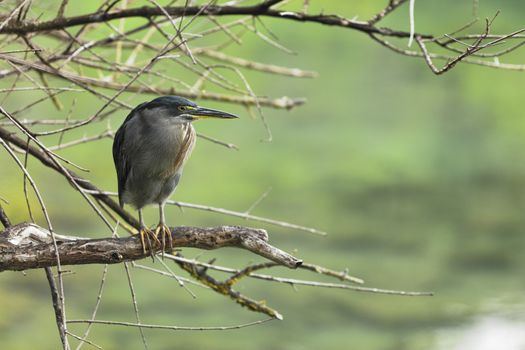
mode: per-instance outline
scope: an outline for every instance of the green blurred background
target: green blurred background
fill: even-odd
[[[525,342],[519,330],[524,328],[525,200],[525,119],[523,115],[523,73],[461,64],[443,76],[434,76],[422,60],[393,54],[358,32],[333,27],[263,19],[283,44],[299,54],[284,54],[253,36],[247,36],[242,47],[231,46],[225,51],[258,61],[319,71],[320,78],[301,80],[251,73],[247,74],[256,94],[306,96],[308,104],[290,111],[264,110],[273,134],[273,143],[262,142],[266,137],[263,126],[241,107],[200,101],[204,105],[228,110],[243,117],[234,123],[206,122],[196,124],[196,130],[239,145],[240,151],[232,151],[200,139],[173,199],[244,211],[271,186],[269,195],[252,213],[314,227],[330,233],[324,237],[209,213],[168,208],[169,224],[198,225],[240,224],[268,228],[272,243],[312,263],[336,269],[349,268],[349,273],[364,278],[368,286],[393,289],[434,291],[436,296],[416,298],[365,294],[342,290],[287,286],[248,280],[239,285],[241,292],[265,301],[284,315],[284,320],[238,330],[219,332],[197,332],[144,330],[151,349],[465,349],[489,349],[487,339],[498,340],[498,349],[523,349]],[[35,270],[24,273],[0,273],[0,349],[55,349],[60,346],[44,272]],[[173,281],[141,270],[132,270],[143,323],[197,326],[234,325],[262,318],[209,291],[189,286],[199,297],[194,299]],[[93,237],[109,235],[77,193],[61,178],[31,158],[28,165],[41,189],[58,232]],[[472,1],[416,1],[416,31],[442,34],[455,30],[472,18]],[[103,266],[74,267],[66,279],[67,314],[70,319],[89,318],[97,297]],[[87,177],[106,190],[117,190],[109,139],[62,151],[64,156],[91,170]],[[110,267],[98,318],[134,322],[134,313],[123,265]],[[14,222],[30,220],[24,202],[20,172],[5,152],[0,152],[0,196],[10,202],[3,207]],[[497,9],[502,9],[493,27],[498,34],[523,27],[524,2],[480,1],[480,17],[493,16]],[[106,349],[143,349],[137,328],[94,326],[90,339]],[[322,10],[364,20],[380,10],[386,1],[330,1],[312,4],[312,13]],[[217,263],[237,268],[262,259],[234,249],[206,252],[185,249],[184,256],[207,260],[217,256]],[[73,97],[77,97],[73,118],[82,119],[99,109],[103,102],[85,94],[64,96],[65,115]],[[1,103],[8,110],[14,110],[41,95],[17,91]],[[55,118],[58,113],[50,102],[22,115],[26,118]],[[382,25],[408,29],[408,7],[403,7]],[[106,120],[66,136],[65,141],[104,131]],[[324,279],[311,274],[275,269],[276,275]],[[68,14],[84,13],[97,5],[74,3]],[[127,114],[124,110],[109,119],[115,129]],[[523,62],[524,54],[516,53],[503,59],[507,62]],[[146,209],[147,221],[157,221],[157,209]],[[129,103],[138,104],[152,96],[134,96]],[[85,326],[71,325],[71,330],[80,335]],[[5,79],[0,84],[5,89],[13,81]],[[52,145],[58,137],[44,139]],[[44,224],[42,216],[37,213],[37,222]],[[56,2],[43,9],[56,9]]]

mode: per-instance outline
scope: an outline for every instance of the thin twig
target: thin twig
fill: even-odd
[[[130,270],[129,268],[129,264],[126,262],[124,262],[124,266],[126,273],[128,284],[130,290],[132,301],[135,316],[137,324],[141,324],[140,316],[137,302],[136,293],[134,288]],[[148,350],[148,345],[143,331],[142,328],[139,328],[141,339],[145,349]]]
[[[67,322],[71,324],[76,323],[83,323],[102,324],[107,325],[122,326],[143,328],[156,329],[167,330],[182,331],[180,330],[189,331],[218,331],[236,329],[244,328],[264,323],[273,320],[273,318],[269,318],[267,319],[261,320],[248,323],[230,326],[201,327],[177,326],[146,324],[125,322],[104,320],[68,320]]]
[[[108,269],[108,265],[106,264],[105,263],[104,267],[100,282],[99,290],[97,296],[95,305],[91,316],[91,320],[95,319],[101,302],[107,275]],[[88,324],[84,333],[80,340],[80,342],[77,347],[76,350],[81,350],[82,347],[85,342],[87,342],[87,338],[89,335],[92,325],[93,324]]]

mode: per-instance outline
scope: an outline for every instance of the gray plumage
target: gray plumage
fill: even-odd
[[[190,120],[172,117],[173,111],[168,107],[149,102],[140,105],[131,112],[115,136],[113,151],[118,177],[118,189],[120,206],[127,202],[138,209],[153,203],[163,204],[176,187],[180,179],[185,162],[192,152],[195,142],[195,132]]]
[[[191,123],[195,120],[205,118],[218,118],[229,119],[238,117],[231,114],[198,106],[193,102],[179,96],[164,96],[139,105],[131,111],[115,135],[113,146],[113,155],[118,181],[119,202],[122,207],[126,202],[138,209],[141,228],[140,234],[144,252],[146,252],[145,236],[152,254],[154,250],[150,239],[162,245],[163,252],[165,237],[171,242],[171,232],[165,223],[164,212],[164,206],[165,202],[175,189],[181,177],[184,165],[191,153],[195,143],[196,133]],[[145,226],[142,214],[142,208],[147,205],[155,203],[159,205],[159,223],[154,233]],[[162,243],[158,238],[158,234],[162,235]]]

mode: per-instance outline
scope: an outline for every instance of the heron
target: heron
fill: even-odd
[[[140,104],[131,111],[117,131],[113,143],[113,155],[118,181],[118,195],[120,207],[129,204],[138,210],[140,226],[139,234],[144,255],[149,248],[152,258],[154,254],[154,244],[161,246],[163,253],[166,248],[166,238],[172,249],[172,240],[171,231],[166,224],[164,207],[166,202],[177,186],[181,177],[184,165],[194,148],[196,135],[192,122],[199,119],[210,118],[230,119],[239,118],[232,114],[208,108],[201,107],[188,99],[178,96],[163,96]],[[159,209],[159,223],[153,232],[145,225],[142,209],[149,204],[157,204]]]

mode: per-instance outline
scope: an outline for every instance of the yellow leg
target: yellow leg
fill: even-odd
[[[166,244],[166,239],[168,242],[168,247],[170,250],[170,254],[173,247],[173,241],[171,233],[171,229],[168,226],[163,223],[159,223],[156,229],[155,230],[155,234],[157,241],[159,241],[161,248],[161,253],[164,257],[164,253],[167,247]]]
[[[160,234],[161,242],[161,247],[162,257],[164,257],[164,253],[166,249],[166,238],[169,242],[170,254],[173,248],[173,242],[170,228],[165,224],[165,220],[164,207],[165,203],[159,203],[159,216],[160,220],[158,225],[155,230],[155,234],[158,240]]]
[[[153,258],[156,250],[156,245],[161,245],[161,243],[158,239],[156,233],[151,230],[147,228],[142,228],[139,233],[143,250],[143,252],[145,255],[149,249],[151,257]]]
[[[140,208],[138,211],[139,215],[139,219],[141,228],[139,232],[141,243],[143,249],[143,253],[146,254],[149,249],[152,258],[154,261],[155,249],[156,251],[155,244],[161,245],[157,237],[156,233],[155,233],[145,226],[143,219],[142,211]]]

